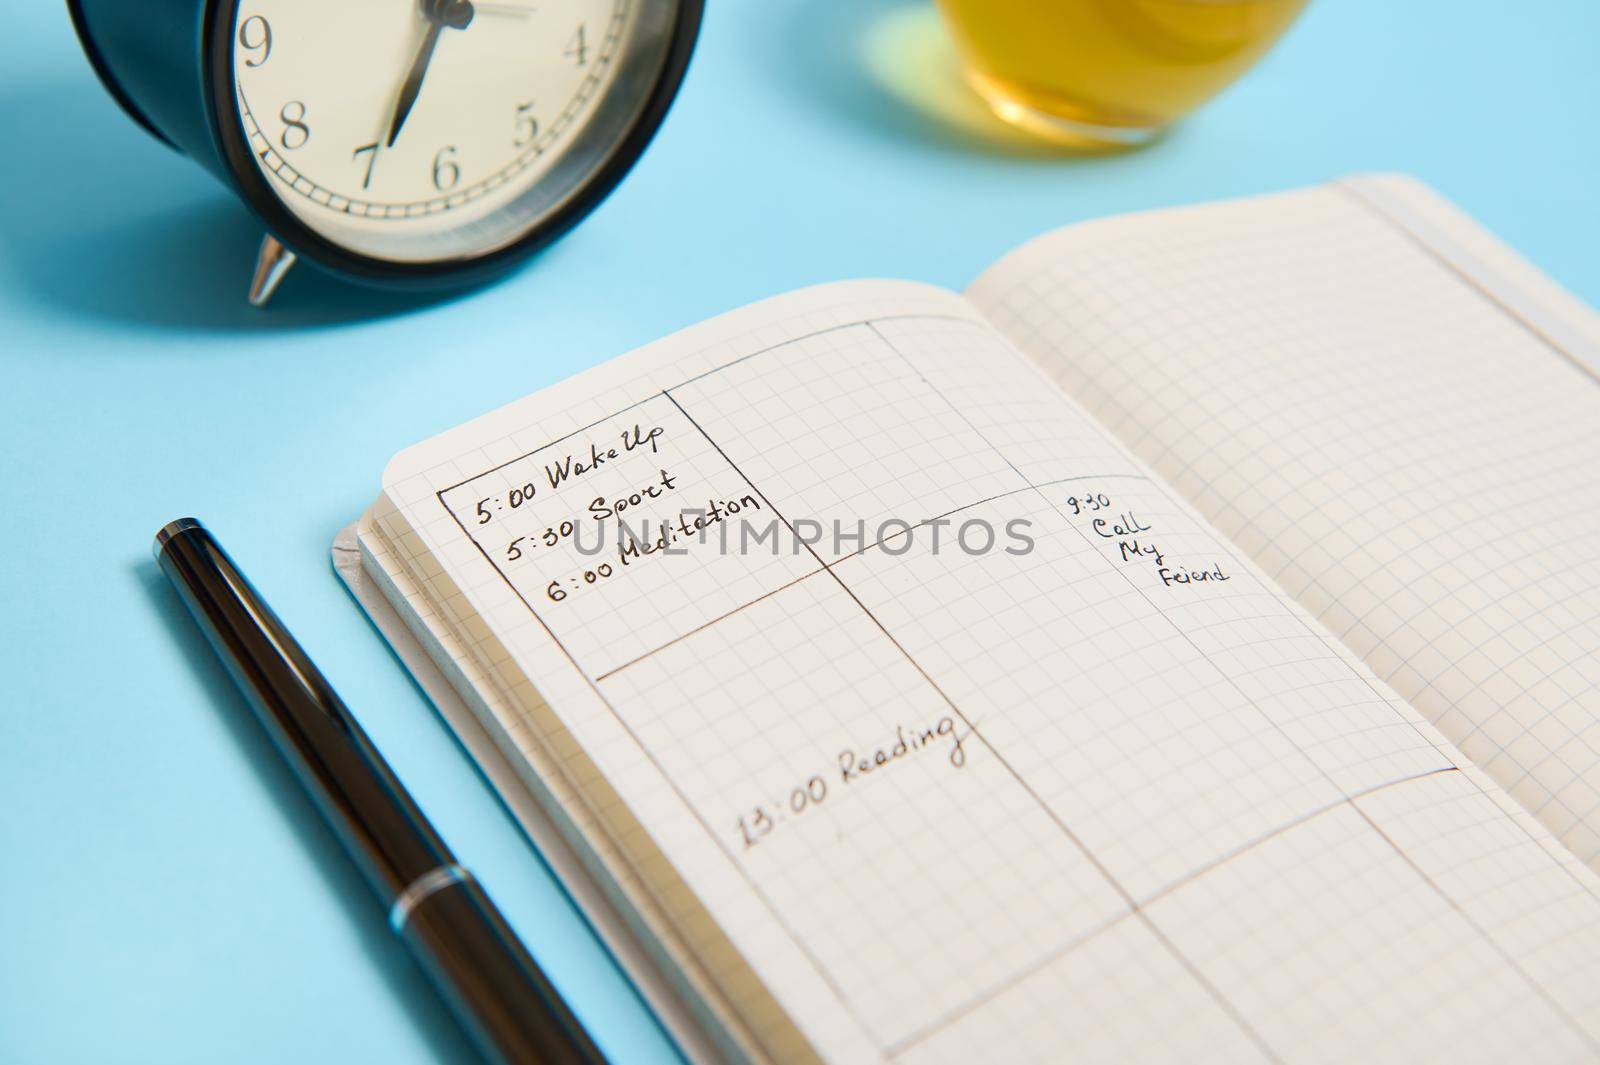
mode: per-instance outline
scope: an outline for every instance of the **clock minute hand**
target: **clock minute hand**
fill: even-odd
[[[442,30],[446,28],[465,29],[471,22],[475,12],[470,0],[423,0],[422,13],[430,25],[400,91],[386,141],[386,147],[393,147],[418,97]]]

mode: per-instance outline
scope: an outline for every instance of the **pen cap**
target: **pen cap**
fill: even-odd
[[[192,517],[167,524],[155,537],[154,556],[259,719],[386,906],[406,887],[429,870],[454,863],[453,856],[393,775],[392,771],[313,663],[209,532]]]

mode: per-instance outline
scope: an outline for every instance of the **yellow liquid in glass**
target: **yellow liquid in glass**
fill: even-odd
[[[1065,140],[1141,143],[1221,90],[1255,62],[1293,22],[1308,0],[938,0],[976,88],[1003,118]]]

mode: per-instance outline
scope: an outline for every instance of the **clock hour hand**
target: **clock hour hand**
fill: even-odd
[[[446,28],[464,29],[472,22],[475,12],[470,0],[422,0],[422,13],[429,25],[421,45],[400,91],[386,141],[386,148],[394,145],[418,97],[442,30]]]

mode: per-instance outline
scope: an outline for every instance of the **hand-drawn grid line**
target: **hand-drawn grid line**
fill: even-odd
[[[1332,185],[1362,213],[1375,217],[1384,228],[1399,235],[1423,257],[1466,290],[1484,300],[1558,358],[1595,383],[1600,383],[1600,369],[1570,350],[1502,298],[1470,270],[1454,262],[1370,196],[1345,182]],[[1389,647],[1395,634],[1457,593],[1448,591],[1394,624],[1382,636],[1372,628],[1367,617],[1357,617],[1341,630],[1323,638],[1325,642],[1349,649],[1347,641],[1356,630],[1364,628],[1378,638],[1378,646]],[[1574,810],[1554,791],[1531,812],[1536,816],[1553,803],[1582,823],[1600,807],[1600,800],[1595,800],[1587,810]],[[1600,892],[1564,864],[1560,868],[1589,896],[1600,900]],[[1454,665],[1450,663],[1424,679],[1423,692],[1435,686]],[[1168,477],[1168,483],[1177,483],[1193,471],[1194,461],[1185,462]],[[1292,487],[1264,502],[1262,509],[1275,509],[1297,490]],[[1276,581],[1304,556],[1291,556],[1270,574]],[[1320,584],[1332,570],[1348,560],[1341,558],[1319,573],[1310,576],[1312,585]],[[1530,778],[1537,767],[1558,754],[1552,750],[1517,778],[1518,782]],[[1508,590],[1510,596],[1537,586],[1541,578],[1534,578]],[[1516,819],[1512,819],[1529,842],[1538,842],[1527,825]],[[1432,577],[1450,565],[1448,559],[1424,571]],[[1233,379],[1225,383],[1231,388],[1251,390],[1249,382]],[[1381,498],[1380,503],[1403,497],[1414,485]],[[1407,667],[1404,661],[1383,678],[1387,683]],[[1481,782],[1468,773],[1467,777],[1479,793],[1488,796]],[[1490,637],[1476,642],[1468,652],[1478,651],[1494,639]],[[1219,515],[1238,509],[1237,504],[1225,500]],[[1464,742],[1483,727],[1481,723],[1473,726],[1460,742]],[[1437,649],[1438,637],[1425,642],[1424,650]],[[1176,445],[1170,442],[1162,448],[1162,455],[1174,452]],[[1203,481],[1201,492],[1213,492],[1215,487]],[[1547,708],[1540,721],[1549,720],[1555,711]],[[1563,707],[1579,697],[1575,694],[1563,702]],[[1582,589],[1559,602],[1582,595]],[[1194,438],[1198,428],[1191,428],[1187,435]],[[1427,439],[1426,433],[1419,433],[1416,439]],[[1044,381],[1050,379],[1034,367]],[[1578,856],[1587,863],[1589,855]],[[1363,683],[1372,688],[1364,676]]]
[[[659,392],[651,394],[551,440],[529,451],[435,491],[435,497],[457,526],[516,597],[533,616],[543,630],[557,646],[634,744],[642,753],[713,842],[742,877],[783,932],[806,958],[840,1004],[864,1032],[871,1030],[853,1007],[827,969],[782,916],[768,894],[759,886],[718,833],[714,831],[703,813],[695,806],[645,743],[612,702],[600,689],[597,678],[592,676],[578,661],[576,657],[519,589],[445,499],[446,494],[550,448],[629,411],[661,397],[667,398],[706,439],[729,466],[755,491],[789,528],[791,535],[796,535],[794,528],[760,491],[728,457],[722,449],[671,395],[671,390],[685,386],[764,354],[798,343],[843,330],[865,326],[877,334],[872,322],[877,321],[908,320],[928,320],[971,321],[959,316],[929,313],[886,315],[875,318],[843,323],[791,338],[747,354],[687,378]],[[1050,808],[1029,784],[1023,781],[977,731],[975,727],[926,672],[894,638],[881,623],[819,556],[807,545],[820,569],[788,583],[787,588],[817,572],[827,571],[872,620],[930,685],[1006,768],[1023,789],[1036,801],[1050,819],[1058,825],[1122,897],[1131,905],[1131,897]],[[1030,485],[1004,495],[1041,490]],[[1086,479],[1095,479],[1098,475],[1086,475],[1082,477],[1059,479],[1063,481]],[[1166,938],[1152,928],[1152,933],[1164,942]],[[1237,1022],[1248,1031],[1242,1017],[1236,1017]],[[1232,1007],[1224,1004],[1224,1009],[1233,1014]],[[1045,482],[1045,486],[1058,482]],[[1129,476],[1121,474],[1105,476]],[[1268,1056],[1277,1059],[1269,1051]],[[1265,1050],[1258,1038],[1257,1043]],[[971,505],[982,505],[980,501]]]
[[[691,801],[651,748],[642,739],[542,616],[444,500],[441,491],[439,501],[456,525],[527,609],[550,639],[555,644],[628,737],[720,851],[741,876],[784,934],[808,960],[843,1009],[863,1032],[871,1031],[814,953],[794,931],[770,897],[737,859],[720,834],[714,831],[704,815]],[[762,1046],[770,1059],[777,1060],[766,1046]],[[752,1036],[759,1042],[759,1035],[753,1032]]]
[[[1092,474],[1055,479],[1037,484],[1029,484],[954,508],[878,539],[795,578],[754,598],[612,668],[596,677],[597,681],[603,681],[669,648],[694,635],[810,578],[823,573],[827,567],[863,555],[868,551],[955,515],[985,504],[1040,488],[1072,482],[1115,478],[1149,480],[1146,474]],[[659,393],[671,399],[668,393]]]
[[[975,434],[991,448],[997,456],[1021,476],[1020,470],[976,425],[917,368],[916,364],[897,347],[869,321],[867,327],[877,333],[887,347],[900,356],[932,392],[940,397],[956,416],[966,422]],[[1525,983],[1566,1021],[1576,1034],[1600,1054],[1600,1043],[1565,1009],[1558,1005],[1553,995],[1521,966],[1513,964],[1512,968]],[[1228,674],[1218,671],[1268,722],[1324,776],[1329,785],[1349,799],[1349,793],[1274,720],[1262,710],[1258,702],[1233,680],[1234,674]],[[1388,846],[1409,866],[1418,872],[1429,887],[1447,904],[1465,916],[1464,908],[1432,878],[1425,875],[1410,857],[1361,810],[1361,815],[1373,828]],[[1192,971],[1198,980],[1222,1003],[1226,1001],[1198,971],[1157,928],[1147,915],[1145,920],[1163,943],[1167,943],[1176,958]],[[1473,928],[1493,951],[1509,959],[1510,955],[1500,943],[1477,921],[1469,920],[1468,925]],[[1146,599],[1162,618],[1170,620],[1143,588],[1139,587],[1122,568],[1114,567],[1140,596]],[[1318,633],[1304,613],[1296,612],[1292,615],[1299,619],[1307,634],[1324,643],[1332,638],[1324,633]],[[1201,654],[1202,659],[1211,661],[1186,630],[1173,623],[1174,630]],[[1352,674],[1369,687],[1383,704],[1393,707],[1391,700],[1381,695],[1359,671],[1351,669]],[[1229,545],[1218,543],[1221,550],[1243,568],[1243,563]],[[1016,353],[1019,360],[1026,366],[1038,372],[1041,378],[1049,380],[1036,365]],[[1395,709],[1395,714],[1424,740],[1428,738]],[[1240,1026],[1265,1049],[1265,1045],[1240,1017]],[[1060,511],[1060,505],[1046,493],[1040,492],[1040,496],[1046,503]],[[1080,527],[1069,520],[1068,524],[1082,537],[1087,538]],[[1236,1015],[1230,1004],[1229,1015]]]
[[[996,984],[952,1008],[934,1020],[899,1040],[887,1050],[891,1058],[899,1056],[945,1027],[963,1018],[1005,992],[1058,961],[1103,932],[1136,915],[1138,911],[1130,910],[1114,916],[1064,942]],[[1332,811],[1348,806],[1354,807],[1356,800],[1396,786],[1446,773],[1461,772],[1457,767],[1446,767],[1421,772],[1371,785],[1352,794],[1303,813],[1248,840],[1215,859],[1162,886],[1137,901],[1140,909],[1151,905],[1229,862],[1292,830]]]
[[[1194,978],[1249,1039],[1272,1061],[1282,1061],[1242,1015],[1149,918],[1129,891],[1081,838],[981,731],[976,724],[843,579],[807,544],[817,563],[829,574],[966,727],[996,761],[1083,856],[1123,901],[1129,912],[1138,916],[1148,930]],[[777,516],[795,534],[792,524],[669,392],[667,397]],[[869,321],[866,326],[879,336],[892,352],[905,358]],[[934,394],[944,398],[924,377],[924,382]],[[978,436],[993,448],[980,431]],[[1028,480],[1013,466],[1021,480]]]
[[[843,323],[820,329],[761,348],[683,379],[665,390],[652,393],[521,454],[506,460],[436,491],[442,504],[444,494],[521,461],[665,395],[671,389],[680,388],[755,358],[794,344],[869,324],[868,319]],[[971,319],[955,315],[944,315],[930,312],[878,316],[871,321],[888,321],[910,319],[927,319],[971,322]]]
[[[638,749],[642,752],[664,781],[664,779],[682,804],[692,815],[730,863],[742,876],[778,926],[806,958],[842,1007],[863,1031],[871,1031],[844,995],[841,989],[820,960],[795,933],[771,899],[754,880],[719,835],[689,799],[609,699],[598,687],[598,679],[589,674],[444,499],[445,493],[502,469],[662,396],[668,398],[734,470],[752,488],[794,534],[793,525],[726,454],[723,449],[670,393],[674,388],[679,388],[762,354],[811,339],[817,336],[864,326],[873,332],[888,349],[907,362],[923,383],[961,418],[997,456],[1021,476],[1014,464],[973,423],[919,371],[913,361],[876,328],[875,322],[890,320],[943,319],[943,320],[970,321],[955,315],[921,314],[883,316],[838,325],[795,337],[745,355],[698,374],[634,402],[588,424],[547,442],[546,444],[439,490],[435,493],[440,503],[461,531],[539,623],[545,632],[579,673]],[[1230,859],[1305,822],[1317,814],[1352,802],[1351,800],[1380,790],[1381,788],[1445,772],[1458,771],[1458,767],[1446,766],[1422,774],[1414,774],[1401,779],[1386,781],[1352,795],[1329,778],[1329,783],[1344,796],[1340,802],[1273,828],[1214,862],[1190,873],[1172,885],[1166,885],[1144,900],[1135,899],[1037,793],[989,743],[976,726],[833,570],[832,564],[825,562],[807,545],[820,567],[786,584],[786,588],[826,570],[1022,788],[1040,807],[1121,897],[1128,907],[1128,912],[1103,924],[1097,929],[1075,937],[1073,943],[1057,949],[1056,955],[1070,951],[1072,945],[1088,941],[1095,933],[1120,921],[1125,916],[1138,916],[1151,935],[1168,950],[1171,955],[1239,1028],[1270,1060],[1281,1061],[1279,1056],[1242,1016],[1229,1000],[1199,971],[1198,967],[1178,950],[1176,944],[1155,924],[1144,910],[1144,905],[1215,869]],[[880,1047],[880,1053],[891,1057],[962,1016],[966,1010],[961,1005],[907,1038],[903,1038],[889,1047]],[[1029,483],[1015,491],[1001,494],[1010,495],[1034,490],[1059,513],[1059,505],[1041,490],[1056,482]],[[1004,980],[1003,985],[988,989],[979,995],[994,996],[1024,977],[1034,968]],[[1544,1000],[1552,1001],[1547,991],[1519,967],[1517,971]],[[1505,950],[1476,922],[1469,922],[1489,942],[1491,949],[1503,954]],[[1453,908],[1460,910],[1460,905],[1446,894],[1429,878],[1423,878]],[[1558,1010],[1558,1014],[1574,1025],[1585,1040],[1591,1039],[1584,1031],[1574,1023],[1566,1010]],[[1201,657],[1210,660],[1183,630],[1174,625]],[[1125,573],[1121,575],[1148,601],[1148,594],[1130,580]],[[1306,627],[1309,635],[1327,643],[1329,638]],[[1290,737],[1283,737],[1304,755],[1304,750]],[[1307,756],[1307,759],[1326,777],[1328,772]],[[1256,701],[1240,690],[1250,704],[1260,710]],[[1399,853],[1399,848],[1380,831],[1380,835]],[[1374,694],[1387,704],[1390,701],[1372,688]],[[1082,537],[1084,532],[1069,521],[1068,523]],[[1237,562],[1237,556],[1224,547],[1224,551]],[[1061,480],[1093,479],[1096,475]],[[855,552],[835,561],[838,562],[862,552]],[[1267,718],[1274,728],[1281,732],[1281,727]],[[1165,617],[1157,608],[1157,614]],[[1405,859],[1414,868],[1409,859]]]
[[[742,877],[785,934],[804,955],[840,1004],[864,1032],[871,1030],[853,1008],[833,977],[815,954],[795,933],[793,929],[783,918],[767,893],[759,886],[718,833],[714,831],[703,813],[693,804],[654,754],[642,740],[607,696],[599,689],[598,678],[592,677],[577,660],[575,656],[478,540],[445,499],[447,493],[549,448],[659,397],[666,397],[705,438],[727,463],[763,500],[789,529],[791,535],[796,535],[792,525],[726,454],[723,450],[671,395],[671,391],[760,355],[822,335],[846,329],[865,326],[882,340],[882,334],[872,325],[876,321],[915,319],[935,319],[968,321],[957,316],[930,314],[904,314],[845,323],[786,340],[751,353],[689,378],[657,393],[652,394],[592,422],[585,426],[556,438],[537,448],[436,491],[435,496],[457,526],[538,622],[540,626],[584,679],[596,696],[673,791],[679,800]],[[929,684],[932,688],[988,750],[1053,823],[1055,823],[1122,899],[1132,913],[1138,913],[1151,935],[1164,945],[1209,993],[1219,1006],[1262,1051],[1271,1060],[1280,1060],[1244,1019],[1177,950],[1174,944],[1144,916],[1132,896],[1028,782],[1022,778],[977,729],[974,724],[873,613],[820,557],[807,545],[819,567],[818,572],[827,571],[847,594],[866,614],[893,645]],[[1043,494],[1042,488],[1029,485],[1017,491],[1037,491]],[[884,340],[891,351],[903,358],[904,354]],[[886,1053],[888,1048],[880,1047],[880,1053]],[[949,403],[941,394],[940,400]],[[1095,475],[1087,475],[1084,479],[1090,479]]]
[[[1596,1052],[1600,1055],[1600,1045],[1574,1015],[1552,994],[1475,918],[1407,853],[1358,803],[1350,804],[1372,830],[1377,833],[1394,852],[1485,941],[1492,951],[1513,971]]]

